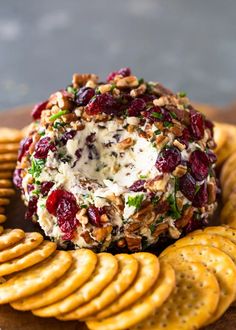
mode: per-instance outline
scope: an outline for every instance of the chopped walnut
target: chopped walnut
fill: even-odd
[[[153,192],[157,192],[160,191],[165,192],[167,184],[169,179],[169,175],[167,174],[165,174],[161,177],[157,177],[151,180],[146,182],[145,184],[145,188]]]
[[[74,75],[73,73],[72,83],[74,88],[77,88],[82,86],[86,84],[88,80],[92,80],[93,82],[97,83],[98,79],[98,76],[94,74],[83,74],[75,73]]]
[[[109,92],[111,90],[112,86],[111,84],[107,84],[103,85],[100,85],[98,88],[101,94]]]
[[[144,82],[143,84],[142,84],[138,87],[135,89],[131,90],[130,95],[134,98],[139,96],[140,95],[144,94],[146,92],[147,86]]]
[[[112,229],[112,225],[108,225],[108,226],[96,228],[93,229],[93,234],[95,238],[98,242],[101,242],[105,240],[107,236],[111,233]]]
[[[63,122],[68,123],[70,123],[76,121],[77,117],[75,113],[70,113],[66,114],[61,117],[63,121]]]
[[[173,175],[177,177],[181,177],[187,173],[187,166],[183,165],[179,164],[181,165],[178,165],[172,173]]]
[[[123,140],[117,144],[119,149],[121,150],[125,150],[134,145],[135,141],[131,138],[127,138]]]
[[[76,217],[81,224],[86,225],[88,222],[88,218],[86,214],[86,212],[87,212],[85,208],[80,209],[77,213],[76,216]]]
[[[126,76],[128,77],[123,77],[117,80],[116,85],[119,88],[128,88],[137,87],[139,83],[137,77],[135,76]]]
[[[161,149],[169,142],[169,138],[168,137],[161,134],[157,136],[156,137],[156,145],[157,143],[156,147],[159,149]]]
[[[180,151],[183,151],[185,148],[186,150],[186,148],[185,144],[183,144],[177,140],[174,140],[173,145],[177,147]]]

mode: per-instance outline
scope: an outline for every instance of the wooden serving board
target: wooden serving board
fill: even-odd
[[[84,330],[88,329],[82,323],[76,322],[64,322],[53,319],[45,319],[36,317],[29,312],[17,312],[7,305],[8,306],[0,306],[0,330],[80,330]],[[8,220],[5,225],[9,228],[21,228],[28,231],[33,230],[39,230],[34,225],[24,220],[24,207],[18,193],[12,200],[10,205],[7,210]],[[9,110],[8,111],[0,112],[0,126],[5,126],[19,128],[26,126],[30,121],[30,105],[18,108]],[[211,119],[219,121],[223,121],[236,124],[236,119],[235,115],[236,107],[233,106],[228,108],[222,109],[210,106],[205,106],[199,105],[198,109],[208,114]],[[231,307],[219,321],[211,326],[204,329],[207,330],[221,330],[225,329],[230,330],[236,329],[236,307]]]

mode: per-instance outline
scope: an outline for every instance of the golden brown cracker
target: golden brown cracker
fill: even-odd
[[[223,184],[227,179],[228,175],[230,174],[232,170],[236,169],[236,152],[234,152],[226,161],[222,167],[220,174],[220,179]]]
[[[0,237],[0,251],[1,251],[9,247],[22,240],[25,236],[25,234],[23,230],[19,229],[6,229],[2,234]]]
[[[18,153],[19,147],[19,143],[0,143],[0,154],[11,153]]]
[[[0,224],[5,223],[7,219],[7,217],[5,215],[1,214],[0,215]]]
[[[11,188],[13,185],[12,180],[2,179],[0,179],[0,188]]]
[[[0,198],[10,197],[14,195],[15,194],[15,190],[10,188],[1,188],[0,186]]]
[[[16,162],[9,162],[5,163],[0,163],[0,171],[3,172],[13,171],[14,170],[16,166]]]
[[[3,171],[5,172],[0,171],[0,180],[3,179],[11,179],[13,175],[12,171]]]
[[[11,162],[12,162],[16,163],[17,159],[17,153],[11,153],[1,154],[0,152],[0,163]]]
[[[11,128],[1,127],[0,130],[0,143],[7,143],[11,142],[14,143],[18,142],[23,138],[23,134],[22,134],[21,130],[19,130]]]
[[[0,206],[6,206],[10,204],[10,200],[7,198],[2,198],[1,196],[0,201]]]

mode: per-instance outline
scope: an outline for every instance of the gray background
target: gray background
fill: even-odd
[[[44,99],[53,91],[67,85],[70,81],[73,72],[96,72],[103,79],[109,71],[125,66],[130,66],[135,74],[146,79],[160,81],[176,91],[185,90],[194,101],[208,102],[224,105],[236,99],[236,0],[88,0],[0,0],[0,109],[34,102]]]

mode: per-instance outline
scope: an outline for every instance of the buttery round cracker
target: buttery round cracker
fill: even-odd
[[[90,250],[86,249],[80,249],[82,250],[69,251],[73,259],[72,265],[66,273],[55,283],[48,287],[44,290],[31,296],[15,301],[12,305],[15,309],[24,311],[38,309],[43,307],[54,303],[66,297],[76,290],[86,282],[90,277],[94,270],[96,266],[97,260],[97,255]]]
[[[6,206],[10,204],[10,200],[7,198],[1,198],[0,196],[0,206]]]
[[[130,255],[126,254],[119,254],[115,256],[118,260],[119,265],[119,269],[118,273],[111,283],[101,292],[99,296],[96,297],[86,304],[85,304],[70,312],[59,317],[58,318],[62,320],[84,320],[88,317],[98,312],[114,301],[131,285],[134,280],[138,270],[138,264],[137,260]]]
[[[2,284],[0,286],[0,304],[10,303],[14,301],[34,294],[44,289],[49,286],[60,278],[68,270],[72,263],[72,257],[68,252],[64,251],[55,251],[55,253],[41,263],[38,264],[24,271],[18,273]]]
[[[189,235],[178,240],[173,244],[166,248],[160,256],[160,257],[170,252],[175,250],[177,248],[192,245],[198,245],[211,246],[219,249],[229,255],[236,265],[236,246],[233,242],[226,238],[222,236],[206,233],[204,233],[196,235],[195,236],[193,232],[192,236],[190,233]]]
[[[3,179],[11,179],[13,175],[12,171],[3,171],[5,172],[0,171],[0,180]]]
[[[175,265],[184,262],[199,262],[201,263],[214,273],[219,284],[220,290],[220,296],[219,303],[213,317],[209,321],[207,324],[213,323],[215,321],[220,318],[234,300],[236,292],[236,283],[235,279],[236,273],[236,267],[233,261],[227,254],[216,248],[207,246],[199,245],[194,245],[190,246],[186,246],[177,248],[164,255],[160,259],[171,264]]]
[[[231,172],[233,170],[236,168],[236,152],[234,152],[226,161],[222,167],[220,175],[220,179],[223,184],[226,180],[228,176]]]
[[[29,233],[25,233],[25,237],[19,242],[12,246],[2,251],[0,251],[0,264],[4,262],[8,261],[23,255],[31,251],[41,244],[43,240],[43,236],[40,233],[36,232],[31,232]]]
[[[14,142],[12,143],[18,142],[22,139],[23,135],[21,131],[22,130],[19,130],[11,128],[1,127],[0,130],[0,143],[5,143]]]
[[[1,214],[0,215],[0,223],[4,223],[7,219],[7,217],[5,215]]]
[[[231,228],[235,228],[236,230],[236,214],[233,215],[229,216],[231,217],[228,217],[226,222],[224,223],[227,225],[231,227]]]
[[[0,143],[0,154],[11,153],[16,153],[17,155],[19,148],[19,143],[14,143],[8,142],[10,143]]]
[[[1,154],[0,152],[0,163],[9,162],[16,162],[17,160],[17,153],[9,153]]]
[[[8,248],[9,247],[20,241],[25,237],[25,233],[23,230],[19,229],[6,229],[2,234],[0,237],[0,251],[1,251]]]
[[[5,212],[5,208],[1,206],[0,207],[0,214],[4,214]]]
[[[16,166],[16,162],[7,162],[5,163],[0,163],[0,170],[1,172],[8,171],[12,171],[14,170]]]
[[[223,236],[231,241],[235,244],[236,244],[236,229],[231,228],[228,226],[212,226],[208,227],[205,227],[207,228],[197,230],[189,234],[194,235],[196,235],[204,233],[210,234]]]
[[[231,156],[231,154],[235,152],[236,150],[236,126],[228,124],[216,123],[215,122],[216,126],[215,129],[217,126],[222,135],[224,134],[223,131],[226,131],[227,137],[225,143],[219,148],[218,152],[216,152],[218,157],[217,161],[217,165],[220,166],[225,160]]]
[[[0,228],[0,235],[3,233],[4,229],[1,225]]]
[[[2,179],[0,179],[0,188],[11,188],[13,185],[12,180]]]
[[[220,123],[216,122],[214,122],[214,138],[216,143],[216,147],[214,151],[218,154],[226,142],[227,140],[227,131],[225,127]]]
[[[122,330],[134,326],[148,317],[158,308],[166,301],[172,292],[175,286],[175,273],[173,269],[169,264],[165,263],[161,263],[160,274],[155,284],[146,295],[141,298],[133,305],[128,309],[124,310],[117,314],[108,318],[100,320],[90,320],[86,322],[89,329],[104,330]]]
[[[227,219],[234,214],[236,215],[236,192],[232,192],[229,197],[229,198],[225,204],[224,204],[220,214],[221,223],[227,223]]]
[[[43,261],[43,260],[47,258],[55,251],[57,246],[56,243],[48,241],[43,241],[40,245],[33,250],[24,255],[12,260],[4,262],[5,263],[0,264],[0,276],[4,276],[7,275],[23,270]]]
[[[118,271],[118,262],[116,258],[112,255],[108,253],[100,253],[96,256],[98,257],[98,262],[94,272],[86,283],[77,290],[70,295],[63,299],[57,302],[39,310],[33,311],[33,314],[43,317],[48,317],[57,316],[61,314],[64,314],[72,310],[89,301],[99,294],[114,278]]]
[[[0,186],[0,197],[10,197],[14,195],[15,194],[15,190],[11,188],[1,188]]]
[[[162,306],[155,311],[155,314],[148,319],[131,329],[134,330],[159,330],[163,329],[168,330],[193,330],[201,328],[212,316],[217,307],[219,299],[220,291],[218,283],[213,273],[208,270],[200,263],[185,263],[173,264],[176,277],[176,286],[170,297],[166,300]]]
[[[140,252],[132,255],[139,263],[139,269],[135,281],[127,291],[122,294],[118,299],[105,309],[96,315],[96,319],[103,319],[108,317],[121,311],[122,310],[127,308],[134,303],[141,297],[148,292],[153,285],[157,279],[160,271],[160,267],[158,258],[153,254],[144,252]]]
[[[227,201],[230,195],[233,191],[236,186],[236,169],[234,169],[229,175],[226,180],[222,185],[222,199],[224,203]]]

